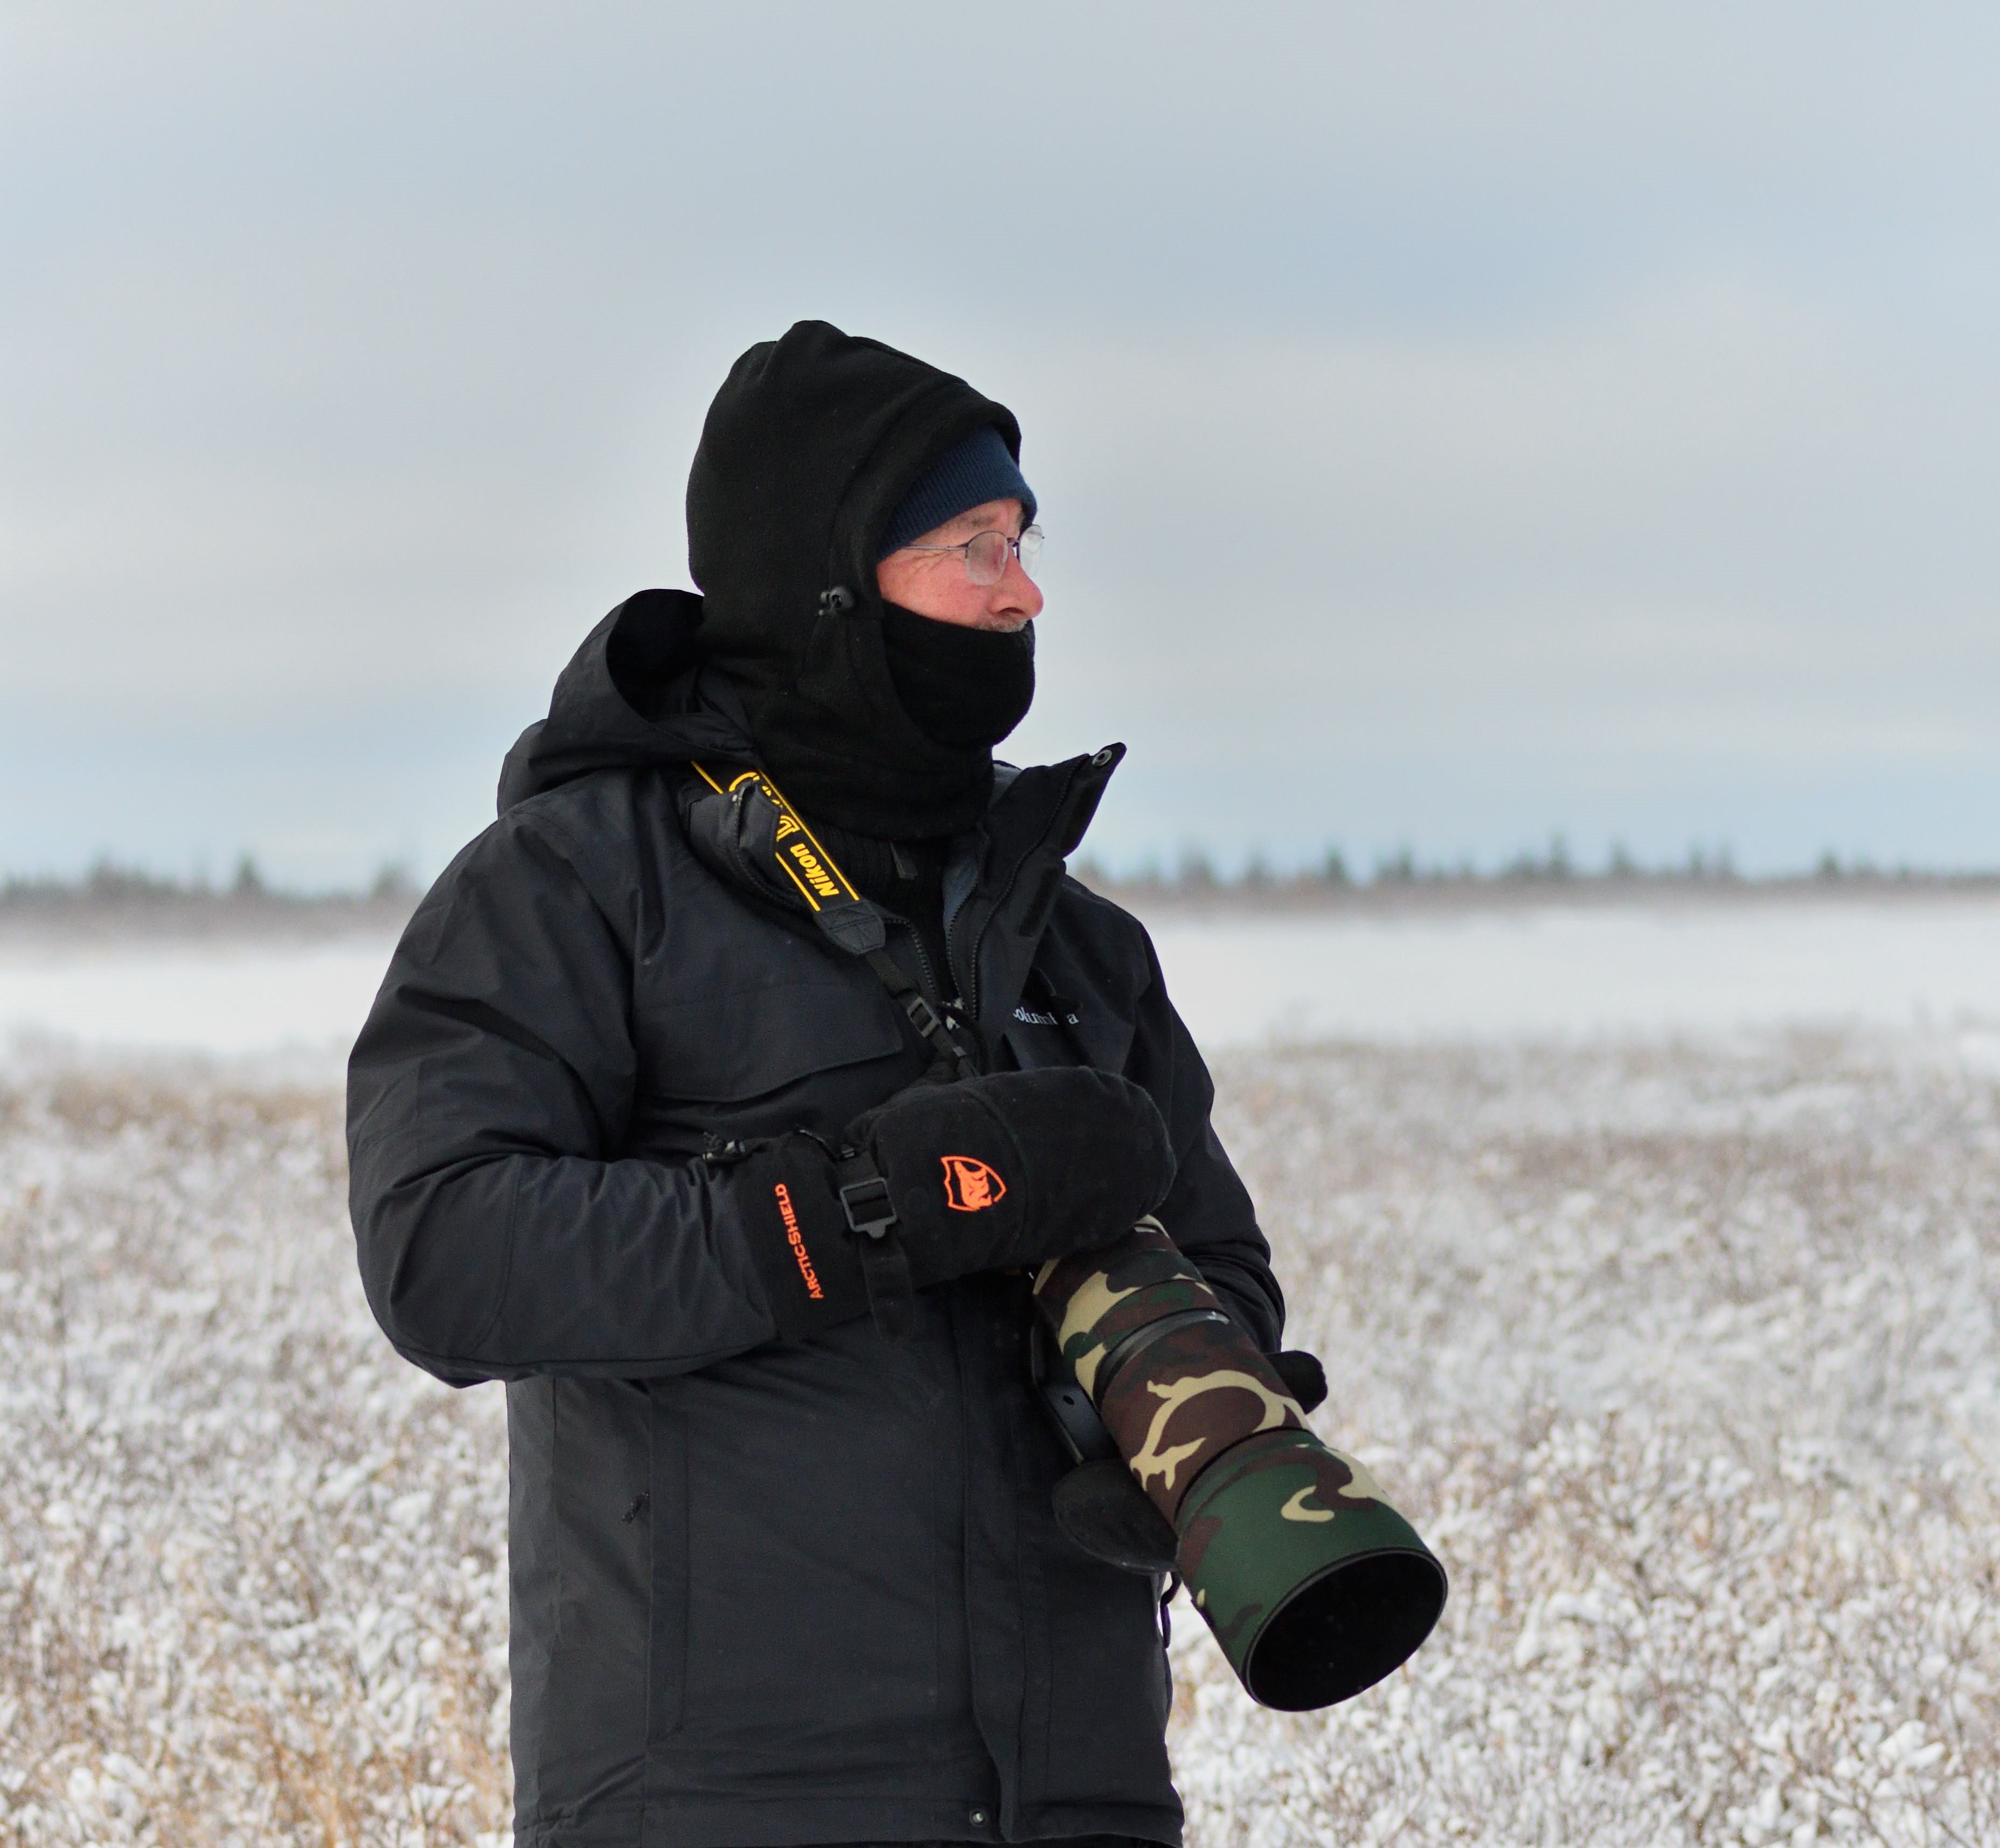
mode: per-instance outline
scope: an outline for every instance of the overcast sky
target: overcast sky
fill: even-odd
[[[1016,408],[1050,541],[1037,707],[1006,752],[1040,759],[1123,738],[1132,748],[1092,840],[1113,864],[1213,853],[1502,859],[1561,830],[1585,862],[1617,839],[1655,860],[1726,842],[1750,868],[1806,865],[1823,849],[1932,863],[2000,865],[2000,14],[1989,5],[938,5],[113,6],[3,0],[0,40],[0,871],[75,870],[96,855],[224,874],[245,849],[296,883],[352,881],[399,856],[427,875],[488,818],[498,758],[597,617],[636,587],[687,582],[680,496],[703,408],[736,353],[810,314],[909,347]]]

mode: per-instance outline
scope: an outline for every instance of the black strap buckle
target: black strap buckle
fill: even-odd
[[[885,1336],[898,1339],[908,1333],[915,1320],[915,1288],[907,1254],[891,1230],[898,1221],[887,1180],[877,1172],[869,1172],[839,1188],[839,1195],[851,1229],[860,1238],[859,1254],[872,1317],[878,1330]],[[840,1172],[852,1172],[856,1166],[873,1167],[865,1155],[856,1153],[843,1158]]]
[[[936,1048],[939,1058],[950,1064],[953,1075],[961,1078],[974,1075],[977,1069],[958,1033],[964,1023],[950,1009],[941,1016],[921,994],[914,992],[901,999],[905,1013],[922,1036]]]
[[[851,1230],[873,1239],[881,1239],[898,1221],[886,1179],[878,1175],[840,1187],[839,1196]]]

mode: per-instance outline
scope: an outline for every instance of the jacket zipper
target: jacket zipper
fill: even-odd
[[[924,946],[922,935],[904,915],[878,905],[885,922],[896,926],[907,935],[918,966],[919,988],[925,999],[949,1024],[957,1025],[960,1020],[960,999],[956,996],[949,1000],[943,996],[942,983]]]
[[[1054,818],[1037,840],[1017,858],[1002,888],[981,924],[970,949],[963,992],[967,1014],[975,1023],[978,1016],[978,954],[985,935],[1018,884],[1022,869],[1044,846],[1067,810],[1081,769],[1073,769],[1054,811]],[[945,936],[946,954],[949,959],[952,933],[948,927]]]

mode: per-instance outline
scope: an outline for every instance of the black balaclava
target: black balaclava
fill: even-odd
[[[1012,414],[956,377],[876,342],[849,336],[825,322],[804,321],[739,358],[711,405],[689,476],[687,498],[690,569],[704,596],[701,651],[738,683],[762,765],[808,820],[884,840],[938,839],[969,828],[985,810],[992,785],[991,749],[1017,724],[1033,696],[1033,624],[1012,634],[961,628],[884,604],[876,588],[875,565],[881,540],[908,491],[964,438],[990,425],[1018,460],[1020,436]]]

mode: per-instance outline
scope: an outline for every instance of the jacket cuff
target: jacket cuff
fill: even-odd
[[[783,1138],[750,1158],[735,1173],[739,1219],[781,1340],[807,1339],[820,1329],[866,1315],[870,1305],[858,1245],[835,1189],[834,1165],[820,1145],[807,1137],[794,1134]]]

